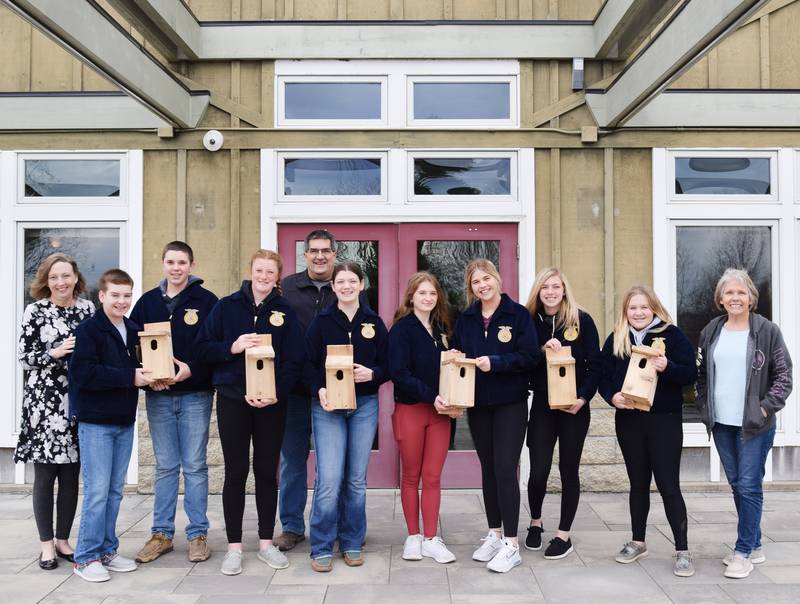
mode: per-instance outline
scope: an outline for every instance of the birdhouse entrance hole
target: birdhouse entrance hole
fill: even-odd
[[[640,369],[644,369],[646,366],[647,362],[647,358],[641,358],[639,361],[638,365]]]

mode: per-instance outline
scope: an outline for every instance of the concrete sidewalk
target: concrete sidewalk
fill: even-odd
[[[762,526],[766,563],[758,566],[747,580],[724,579],[721,558],[730,551],[737,535],[732,497],[726,493],[685,493],[689,516],[689,540],[697,571],[693,578],[677,578],[671,573],[673,550],[670,531],[658,495],[653,494],[647,540],[651,556],[631,565],[615,564],[613,556],[630,536],[626,494],[584,494],[573,529],[575,552],[562,561],[544,561],[541,552],[522,551],[523,564],[505,575],[496,575],[470,557],[486,528],[479,491],[446,491],[443,496],[441,520],[442,537],[459,559],[446,567],[429,560],[410,562],[401,560],[405,529],[399,497],[394,491],[370,491],[368,497],[369,525],[364,567],[350,569],[337,557],[331,574],[311,572],[307,540],[289,554],[290,568],[276,572],[256,559],[257,537],[254,499],[248,496],[245,520],[245,557],[243,574],[232,578],[219,574],[219,566],[225,547],[221,498],[212,495],[210,505],[212,559],[195,565],[186,560],[186,540],[181,533],[176,538],[176,551],[131,573],[114,575],[108,583],[90,584],[73,575],[70,566],[63,562],[55,572],[40,571],[30,494],[0,494],[0,597],[4,603],[51,602],[243,603],[247,602],[379,604],[545,602],[549,603],[608,602],[742,602],[762,604],[800,602],[800,492],[767,492]],[[120,553],[132,557],[148,538],[152,514],[152,496],[126,495],[117,525],[121,536]],[[559,495],[548,495],[545,504],[545,542],[554,536],[558,515]],[[521,511],[521,539],[528,521],[525,504]],[[186,517],[179,511],[178,526],[183,527]]]

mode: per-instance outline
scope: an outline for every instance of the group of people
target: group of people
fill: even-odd
[[[36,301],[25,309],[18,354],[26,373],[21,431],[14,460],[34,463],[33,506],[41,543],[40,568],[54,569],[58,558],[69,560],[78,576],[96,583],[172,552],[180,472],[183,476],[189,560],[200,562],[209,559],[207,445],[214,390],[225,474],[222,498],[228,547],[220,566],[225,576],[241,573],[246,481],[253,465],[260,560],[276,570],[290,565],[284,552],[305,539],[306,467],[311,437],[317,457],[309,528],[312,569],[321,573],[332,570],[336,543],[346,566],[361,566],[367,530],[366,505],[367,466],[378,423],[378,392],[383,382],[393,381],[395,403],[392,424],[401,459],[401,499],[407,530],[402,559],[448,563],[457,559],[438,535],[441,475],[450,444],[452,419],[465,413],[438,393],[441,352],[458,349],[476,364],[474,405],[465,412],[480,463],[487,533],[471,557],[495,572],[507,572],[520,564],[518,463],[526,437],[531,459],[528,492],[531,517],[523,547],[540,551],[544,529],[542,507],[557,441],[562,492],[558,528],[544,552],[545,559],[563,559],[573,551],[570,533],[580,498],[579,465],[590,422],[590,402],[597,392],[615,409],[616,433],[630,482],[631,537],[614,559],[628,564],[648,555],[645,534],[653,476],[661,495],[676,547],[673,572],[680,577],[695,574],[687,536],[687,511],[679,486],[684,389],[696,383],[696,403],[712,437],[732,489],[739,520],[736,548],[724,561],[728,577],[743,578],[764,558],[760,538],[763,468],[775,434],[775,417],[792,389],[791,361],[778,326],[755,313],[759,294],[746,272],[730,268],[721,277],[713,296],[722,313],[703,329],[697,353],[649,286],[634,286],[625,293],[615,327],[601,348],[593,318],[577,304],[566,275],[552,267],[538,273],[525,307],[503,293],[501,274],[488,259],[474,259],[465,269],[464,287],[468,303],[453,325],[445,292],[434,275],[422,271],[410,277],[390,330],[365,300],[365,277],[358,263],[337,261],[337,241],[328,230],[314,230],[303,241],[306,269],[283,278],[283,259],[275,252],[259,249],[250,259],[250,276],[236,292],[218,300],[193,273],[192,248],[179,240],[166,245],[162,253],[163,281],[139,299],[131,312],[133,280],[120,268],[105,272],[99,281],[100,310],[82,296],[87,287],[74,259],[58,253],[42,261],[30,290]],[[119,555],[115,526],[130,456],[140,387],[145,389],[148,423],[156,461],[152,535],[133,560]],[[170,321],[176,375],[173,379],[154,379],[137,359],[138,333],[145,323]],[[327,398],[325,368],[327,346],[352,344],[356,408],[335,410]],[[658,379],[651,410],[638,410],[622,391],[633,345],[652,347]],[[550,409],[544,354],[568,345],[575,361],[577,398],[570,408]],[[246,391],[245,351],[261,344],[260,334],[271,334],[277,397],[253,398]],[[79,474],[83,477],[84,495],[77,546],[73,552],[68,540],[77,505]],[[56,530],[53,534],[54,481],[58,481]],[[278,509],[283,533],[273,538]]]

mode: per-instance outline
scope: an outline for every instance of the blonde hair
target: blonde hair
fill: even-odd
[[[490,260],[483,258],[479,258],[471,261],[467,266],[465,270],[465,278],[464,283],[466,300],[468,305],[472,304],[476,299],[471,286],[472,275],[476,270],[480,270],[492,276],[497,280],[499,289],[502,290],[502,279],[495,265]]]
[[[413,313],[413,303],[412,298],[421,284],[427,281],[433,285],[437,295],[437,302],[430,316],[432,325],[437,324],[449,336],[451,331],[450,318],[450,305],[438,279],[431,273],[425,271],[421,271],[413,274],[409,279],[401,303],[396,312],[394,318],[394,322],[404,317]]]
[[[631,355],[631,348],[629,331],[630,327],[627,318],[627,308],[632,298],[637,295],[642,295],[647,299],[648,304],[654,315],[660,319],[663,324],[653,331],[658,332],[662,331],[673,322],[669,314],[652,288],[642,285],[635,285],[630,288],[624,296],[619,315],[614,327],[613,336],[613,354],[620,358]]]
[[[542,270],[536,275],[526,306],[532,316],[543,311],[543,304],[540,299],[540,292],[546,281],[555,276],[561,280],[564,292],[563,298],[555,318],[555,325],[556,329],[571,327],[579,328],[579,311],[584,310],[576,302],[569,282],[563,272],[553,266]]]
[[[748,290],[750,301],[749,310],[756,310],[759,297],[759,293],[747,271],[742,269],[728,268],[724,272],[717,283],[714,294],[714,301],[716,306],[719,310],[723,309],[721,301],[724,288],[729,281],[737,281],[743,285]]]

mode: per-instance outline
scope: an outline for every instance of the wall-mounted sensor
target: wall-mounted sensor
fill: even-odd
[[[212,152],[217,151],[223,147],[224,137],[222,133],[216,130],[210,130],[203,136],[203,142],[204,146],[207,150]]]
[[[572,71],[572,75],[571,90],[576,91],[583,90],[585,85],[584,82],[584,58],[573,58]]]

